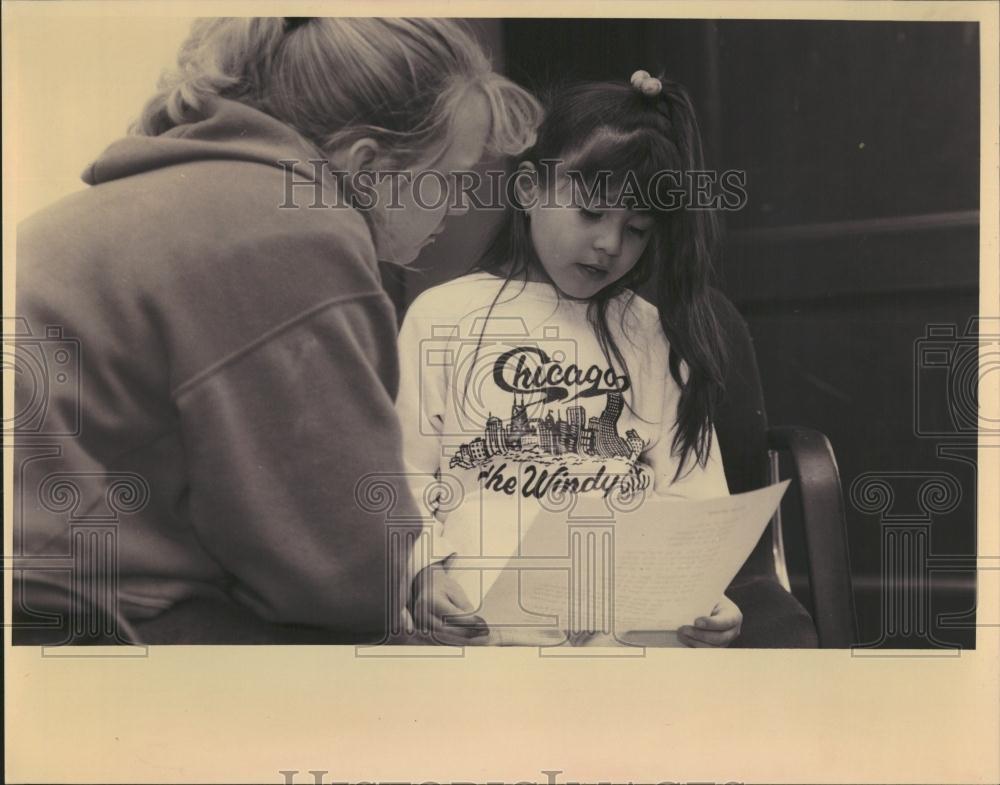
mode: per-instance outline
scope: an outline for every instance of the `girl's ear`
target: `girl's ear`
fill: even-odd
[[[533,212],[539,201],[540,195],[537,169],[531,161],[521,161],[515,174],[514,189],[520,208],[528,214]]]

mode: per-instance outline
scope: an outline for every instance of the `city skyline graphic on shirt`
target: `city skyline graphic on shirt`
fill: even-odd
[[[602,460],[621,459],[633,465],[646,444],[635,429],[629,429],[623,438],[618,432],[617,425],[624,407],[624,398],[620,392],[608,392],[605,407],[599,416],[587,417],[586,407],[580,404],[566,408],[566,420],[558,408],[554,418],[551,407],[544,417],[529,418],[524,394],[515,394],[510,417],[506,422],[490,413],[483,434],[460,446],[450,460],[449,468],[459,467],[469,469],[484,465],[500,454],[507,460],[552,463],[563,463],[573,459],[582,460],[595,459]]]

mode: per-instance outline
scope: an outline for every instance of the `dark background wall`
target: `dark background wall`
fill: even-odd
[[[847,501],[851,560],[862,642],[882,638],[885,601],[891,593],[883,563],[886,521],[915,525],[927,536],[928,557],[950,565],[919,588],[929,603],[930,629],[895,640],[897,645],[974,644],[972,620],[954,618],[975,609],[974,577],[964,564],[975,551],[975,454],[949,410],[948,379],[955,377],[965,327],[978,310],[979,101],[979,38],[976,24],[940,23],[606,20],[507,20],[475,23],[502,69],[528,87],[541,87],[554,77],[624,80],[637,68],[664,73],[688,86],[700,114],[709,168],[746,170],[750,204],[725,216],[726,239],[719,265],[719,284],[747,318],[754,337],[771,423],[809,426],[827,433],[836,452]],[[480,214],[457,220],[448,237],[418,263],[426,272],[391,276],[403,302],[424,288],[468,269],[490,232],[496,215]],[[921,367],[917,353],[930,325],[951,325],[956,331],[950,367]],[[881,514],[851,500],[851,484],[871,473],[883,475],[896,500]],[[919,490],[922,481],[942,475],[952,476],[959,498],[928,510]],[[918,418],[914,401],[919,390],[922,415]],[[799,547],[792,536],[792,559]]]

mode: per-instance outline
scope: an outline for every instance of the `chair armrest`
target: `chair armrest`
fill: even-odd
[[[845,648],[857,643],[856,619],[847,544],[846,520],[839,473],[831,446],[823,434],[811,429],[795,427],[773,427],[768,430],[768,447],[773,450],[787,452],[792,459],[794,478],[798,482],[814,614],[820,646],[826,648]]]

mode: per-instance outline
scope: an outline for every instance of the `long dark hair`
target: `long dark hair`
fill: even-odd
[[[587,313],[603,351],[625,369],[625,361],[608,326],[608,305],[616,297],[655,278],[659,318],[670,347],[669,372],[681,390],[671,451],[680,457],[675,481],[692,452],[703,467],[711,451],[712,429],[725,378],[726,353],[721,328],[711,305],[709,285],[713,276],[712,260],[718,237],[717,218],[712,210],[656,209],[655,204],[667,204],[668,179],[660,178],[657,193],[644,195],[655,221],[650,242],[632,271],[591,298]],[[627,176],[644,185],[654,181],[653,175],[663,171],[684,173],[704,170],[701,140],[692,100],[680,84],[661,78],[662,92],[650,98],[626,83],[590,82],[552,87],[536,144],[521,157],[537,167],[542,192],[549,169],[543,162],[556,160],[591,184],[597,180],[599,171],[613,173],[608,187],[620,190]],[[523,209],[509,207],[498,231],[476,268],[505,278],[501,291],[514,279],[527,280],[529,269],[545,275],[531,242],[527,214]]]

